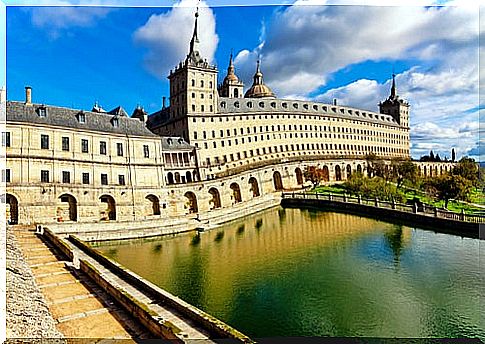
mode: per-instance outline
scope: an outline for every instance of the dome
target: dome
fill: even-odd
[[[275,95],[269,87],[264,84],[257,84],[259,85],[254,85],[245,93],[245,97],[248,98],[259,98],[268,97],[275,98]]]
[[[275,94],[273,92],[269,87],[264,84],[263,79],[263,75],[260,70],[259,61],[258,59],[257,65],[257,69],[255,74],[253,78],[253,84],[250,89],[249,88],[245,94],[246,99],[247,98],[261,98],[266,97],[275,98]]]

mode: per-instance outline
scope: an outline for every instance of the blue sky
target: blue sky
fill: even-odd
[[[224,77],[231,48],[234,52],[236,72],[248,88],[251,84],[256,60],[261,55],[265,82],[282,98],[311,99],[329,103],[335,97],[341,104],[376,111],[378,102],[388,96],[391,74],[395,71],[399,94],[411,103],[411,124],[412,156],[417,157],[431,150],[450,157],[451,146],[456,148],[458,155],[476,155],[478,140],[479,79],[478,66],[478,7],[465,6],[458,2],[446,3],[457,6],[425,7],[429,2],[414,0],[414,6],[374,6],[380,2],[300,0],[291,5],[254,6],[220,6],[223,1],[201,2],[200,35],[203,56],[218,65],[220,81]],[[137,6],[163,4],[167,7],[119,7],[134,4],[127,1],[118,0],[51,1],[45,0],[36,4],[65,5],[61,7],[7,7],[7,74],[8,100],[24,99],[24,85],[32,86],[34,102],[86,109],[90,109],[97,100],[107,111],[121,104],[130,114],[139,103],[150,112],[159,110],[163,96],[168,96],[168,75],[171,68],[185,57],[193,28],[194,0],[136,2]],[[18,0],[7,4],[26,5],[34,3]],[[73,3],[92,6],[64,7]]]

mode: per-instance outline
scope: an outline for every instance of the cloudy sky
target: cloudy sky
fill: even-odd
[[[254,0],[251,6],[230,6],[222,1],[200,2],[199,33],[203,57],[218,65],[220,82],[224,76],[230,52],[234,51],[236,72],[248,88],[251,84],[257,58],[261,57],[264,80],[280,98],[307,99],[328,102],[337,97],[339,104],[377,111],[377,103],[389,95],[391,74],[395,72],[399,95],[411,103],[411,153],[416,158],[432,150],[442,156],[450,156],[451,147],[455,147],[458,155],[478,156],[479,67],[479,37],[480,31],[478,6],[468,6],[464,2],[394,1],[392,6],[379,6],[383,1],[341,0],[337,1],[299,0],[295,2],[278,1],[280,5],[260,5]],[[196,0],[164,1],[136,1],[136,7],[126,7],[135,3],[124,0],[44,1],[35,4],[62,6],[54,7],[7,6],[7,83],[9,100],[23,100],[25,85],[33,86],[33,102],[89,109],[97,100],[107,111],[121,104],[130,114],[138,103],[150,112],[160,109],[163,96],[168,96],[168,81],[166,77],[174,66],[186,56],[193,27]],[[27,1],[7,1],[7,5],[29,5]],[[65,6],[71,4],[85,6]]]

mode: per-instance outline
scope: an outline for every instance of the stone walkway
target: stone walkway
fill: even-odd
[[[57,324],[57,329],[67,338],[75,338],[146,339],[154,337],[147,330],[136,323],[126,312],[116,305],[110,297],[86,276],[79,271],[70,267],[68,262],[64,261],[64,257],[60,256],[46,243],[35,235],[33,231],[24,229],[19,229],[14,232],[24,256],[47,303],[49,310]]]

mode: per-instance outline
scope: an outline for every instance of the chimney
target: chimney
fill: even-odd
[[[334,98],[333,101],[333,105],[336,106],[337,104],[337,98]]]
[[[32,88],[30,86],[26,86],[25,89],[25,104],[32,104]]]
[[[166,107],[166,98],[167,97],[163,96],[162,109],[165,109]]]

